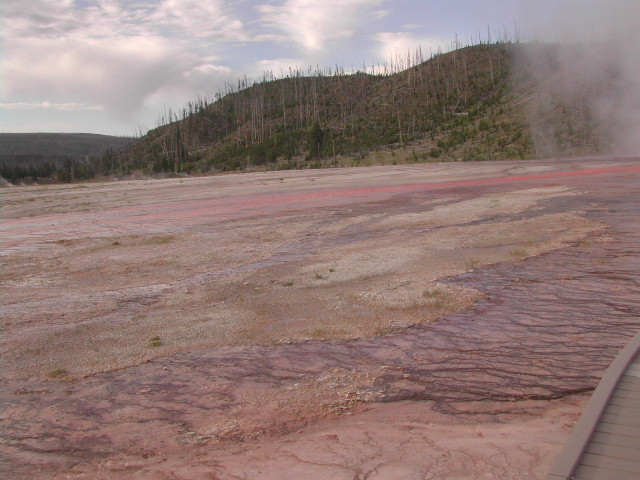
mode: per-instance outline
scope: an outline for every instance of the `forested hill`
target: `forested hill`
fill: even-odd
[[[530,46],[508,43],[469,46],[425,60],[419,50],[387,64],[363,72],[348,73],[340,69],[317,71],[291,71],[280,79],[267,72],[259,83],[242,79],[211,99],[199,99],[188,104],[180,112],[167,112],[158,120],[160,126],[119,150],[111,150],[88,162],[68,166],[57,172],[58,180],[69,181],[93,176],[160,175],[203,174],[234,170],[307,168],[431,161],[461,161],[529,158],[539,156],[593,153],[601,147],[585,98],[589,95],[573,94],[569,97],[551,82],[536,80],[535,72],[518,60],[523,48],[539,49],[543,57],[553,50],[553,45]]]
[[[400,70],[397,65],[387,65],[389,72],[346,74],[342,72],[294,72],[284,78],[273,79],[266,75],[263,81],[250,85],[240,82],[236,90],[217,96],[214,102],[196,101],[165,119],[167,124],[153,130],[118,155],[103,158],[99,168],[101,172],[128,171],[188,173],[233,170],[261,166],[269,168],[297,168],[393,161],[393,154],[405,155],[410,146],[411,157],[417,161],[436,159],[463,159],[524,158],[531,152],[523,119],[514,113],[508,101],[510,90],[511,46],[491,44],[468,47],[424,61],[417,54],[399,62],[401,66],[411,65]]]
[[[135,138],[82,133],[0,133],[0,155],[45,155],[68,156],[76,158],[99,156],[109,149],[119,149],[132,142]]]
[[[131,143],[135,138],[81,133],[0,133],[0,175],[11,180],[29,177],[50,177],[66,165],[89,165],[92,158],[99,158],[109,150],[117,151]]]

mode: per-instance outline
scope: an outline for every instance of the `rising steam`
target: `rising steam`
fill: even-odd
[[[636,0],[568,0],[552,6],[537,0],[526,13],[523,28],[531,42],[521,48],[520,81],[528,78],[530,89],[528,102],[536,151],[539,156],[550,156],[591,152],[627,155],[640,155],[640,27],[640,2]]]

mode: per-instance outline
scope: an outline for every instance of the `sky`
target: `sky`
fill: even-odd
[[[115,135],[135,135],[155,126],[162,110],[176,110],[199,96],[212,96],[241,75],[259,79],[265,70],[286,74],[290,67],[342,66],[347,70],[378,64],[419,45],[424,53],[450,50],[456,38],[462,43],[474,43],[480,37],[486,41],[490,29],[493,41],[505,31],[513,35],[522,17],[537,12],[550,0],[296,0],[0,0],[0,132],[82,132]]]

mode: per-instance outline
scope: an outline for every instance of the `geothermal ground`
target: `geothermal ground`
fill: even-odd
[[[3,189],[2,224],[1,453],[3,479],[68,479],[544,479],[601,375],[617,352],[640,327],[640,161],[636,159],[583,159],[566,161],[433,164],[245,174],[197,178]]]

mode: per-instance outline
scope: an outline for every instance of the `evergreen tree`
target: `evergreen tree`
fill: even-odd
[[[317,120],[311,128],[308,135],[308,141],[307,145],[310,155],[318,159],[321,157],[321,153],[323,149],[324,145],[325,133]]]

